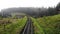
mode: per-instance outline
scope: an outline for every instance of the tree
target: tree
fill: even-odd
[[[60,11],[60,2],[59,2],[56,7],[56,10],[59,11]]]

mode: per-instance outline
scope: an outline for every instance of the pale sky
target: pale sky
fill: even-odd
[[[58,3],[59,1],[60,3],[60,0],[0,0],[0,10],[5,8],[18,7],[53,7],[57,5]]]

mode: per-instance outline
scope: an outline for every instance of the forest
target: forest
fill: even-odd
[[[13,8],[2,9],[0,13],[1,16],[8,17],[6,16],[11,16],[11,13],[24,13],[34,17],[41,17],[46,16],[50,16],[58,14],[60,14],[60,3],[58,3],[56,7],[55,7],[43,8],[45,7],[39,8],[29,7],[25,7]]]

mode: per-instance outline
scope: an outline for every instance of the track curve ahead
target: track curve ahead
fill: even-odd
[[[29,17],[26,24],[27,25],[25,25],[20,34],[34,34],[34,33],[33,30],[34,32],[33,27],[33,23],[31,19]]]

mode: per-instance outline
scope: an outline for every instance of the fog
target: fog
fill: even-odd
[[[36,7],[34,8],[39,7],[45,7],[46,8],[51,7],[55,7],[60,1],[60,0],[0,0],[0,10],[3,9],[15,7]]]
[[[22,0],[0,0],[0,11],[1,9],[0,14],[3,18],[4,17],[11,16],[11,14],[16,13],[24,13],[30,16],[34,17],[38,17],[49,16],[53,15],[60,14],[60,0],[24,0],[26,1]]]

